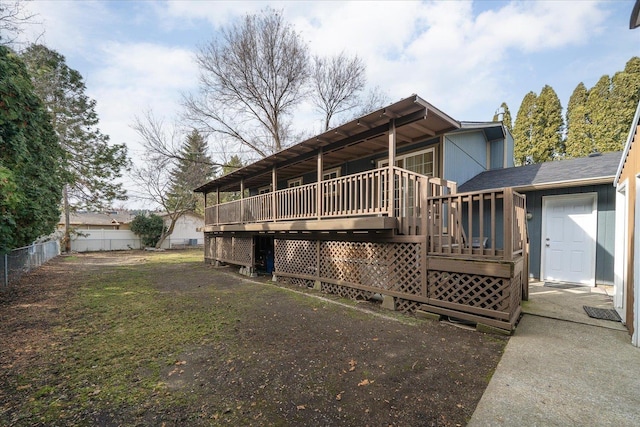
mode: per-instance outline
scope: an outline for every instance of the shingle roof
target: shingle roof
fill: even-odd
[[[76,213],[71,213],[70,218],[70,224],[79,225],[106,225],[125,224],[130,223],[134,218],[136,216],[129,212],[109,213],[87,212],[78,212]],[[64,225],[64,215],[62,215],[59,223]]]
[[[600,180],[612,183],[623,152],[613,152],[587,157],[563,160],[488,171],[481,173],[457,188],[459,192],[479,191],[499,188],[510,187],[521,190],[532,189],[538,186],[553,187],[560,187],[584,185]]]

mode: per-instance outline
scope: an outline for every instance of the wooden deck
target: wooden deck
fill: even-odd
[[[380,294],[393,299],[396,309],[406,311],[421,309],[444,315],[470,320],[511,331],[520,315],[520,302],[528,282],[526,215],[525,197],[509,189],[471,193],[456,193],[456,184],[418,174],[396,167],[387,167],[361,173],[264,194],[206,208],[205,259],[250,267],[256,266],[255,237],[264,235],[273,240],[273,256],[277,278],[354,298]]]

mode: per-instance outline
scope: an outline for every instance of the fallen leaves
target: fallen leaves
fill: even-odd
[[[362,386],[366,386],[371,384],[374,383],[374,380],[364,379],[362,381],[358,383],[358,387]]]

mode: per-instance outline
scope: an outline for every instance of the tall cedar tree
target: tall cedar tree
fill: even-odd
[[[539,163],[562,158],[564,154],[564,147],[563,134],[564,126],[561,103],[554,89],[550,85],[545,85],[536,100],[535,119],[534,124],[536,137],[532,147],[531,156],[534,163]]]
[[[545,85],[538,97],[534,92],[529,92],[524,98],[520,107],[514,128],[514,155],[516,164],[540,163],[560,158],[564,155],[562,107],[556,93],[549,85]]]
[[[565,144],[567,157],[583,157],[592,152],[594,148],[589,129],[589,118],[587,110],[587,104],[588,92],[582,81],[574,90],[568,102],[566,116],[566,124],[567,130]]]
[[[501,120],[505,126],[509,131],[509,132],[513,133],[513,126],[511,114],[508,106],[506,102],[502,102],[500,106],[498,111],[494,114],[492,121],[496,122]],[[502,115],[502,119],[500,119],[500,115]]]
[[[590,149],[598,151],[609,151],[602,148],[614,145],[612,141],[616,120],[616,113],[612,111],[611,92],[611,78],[607,75],[603,75],[589,91],[586,103],[587,114],[588,120],[587,133],[591,140],[591,144]]]
[[[618,151],[623,149],[629,132],[629,125],[633,119],[637,105],[640,100],[640,57],[632,57],[626,64],[623,71],[615,73],[612,79],[612,84],[610,100],[611,104],[611,109],[615,114],[615,121],[612,125],[611,132],[612,130],[611,138],[607,141],[611,144],[600,147],[600,151]]]
[[[514,142],[514,157],[516,165],[522,165],[532,163],[531,151],[537,137],[535,123],[537,95],[531,91],[524,97],[517,114],[513,130]]]
[[[302,38],[284,19],[280,12],[268,8],[257,14],[248,14],[242,20],[222,29],[220,38],[213,40],[196,54],[196,60],[200,70],[200,94],[196,97],[188,97],[185,101],[188,116],[198,128],[239,145],[253,154],[264,157],[280,150],[288,143],[289,118],[304,96],[309,75],[309,64],[308,49]]]
[[[128,164],[126,144],[109,144],[109,138],[97,128],[99,120],[95,110],[96,102],[85,94],[86,88],[81,74],[67,66],[64,56],[41,45],[32,45],[23,52],[22,56],[31,74],[36,92],[43,101],[52,118],[53,126],[64,154],[61,159],[64,170],[63,209],[65,216],[65,250],[70,251],[70,229],[69,218],[70,212],[81,208],[91,210],[104,208],[116,200],[126,200],[126,194],[121,183],[116,182]]]
[[[6,253],[11,249],[29,244],[37,238],[52,233],[60,217],[59,206],[63,183],[61,176],[60,161],[62,153],[45,107],[35,92],[27,70],[22,60],[9,48],[0,45],[0,253]]]

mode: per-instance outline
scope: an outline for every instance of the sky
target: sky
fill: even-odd
[[[539,92],[547,84],[554,88],[564,108],[577,84],[582,82],[590,89],[602,75],[620,71],[631,57],[640,55],[640,29],[628,30],[633,1],[392,1],[282,1],[270,2],[248,1],[37,1],[28,2],[26,8],[39,15],[24,35],[25,41],[37,40],[66,57],[67,64],[84,75],[88,95],[96,100],[101,130],[117,143],[126,143],[135,163],[142,157],[139,138],[131,126],[135,119],[149,111],[167,123],[179,122],[182,110],[181,101],[185,94],[197,92],[199,71],[194,59],[197,51],[217,36],[221,29],[248,13],[255,13],[268,6],[281,11],[308,45],[311,54],[332,55],[342,51],[362,57],[367,67],[367,86],[379,86],[393,102],[416,94],[459,121],[490,121],[501,102],[506,102],[514,119],[522,99],[529,91]],[[295,128],[308,134],[321,133],[322,119],[310,106],[301,106],[294,121]]]

